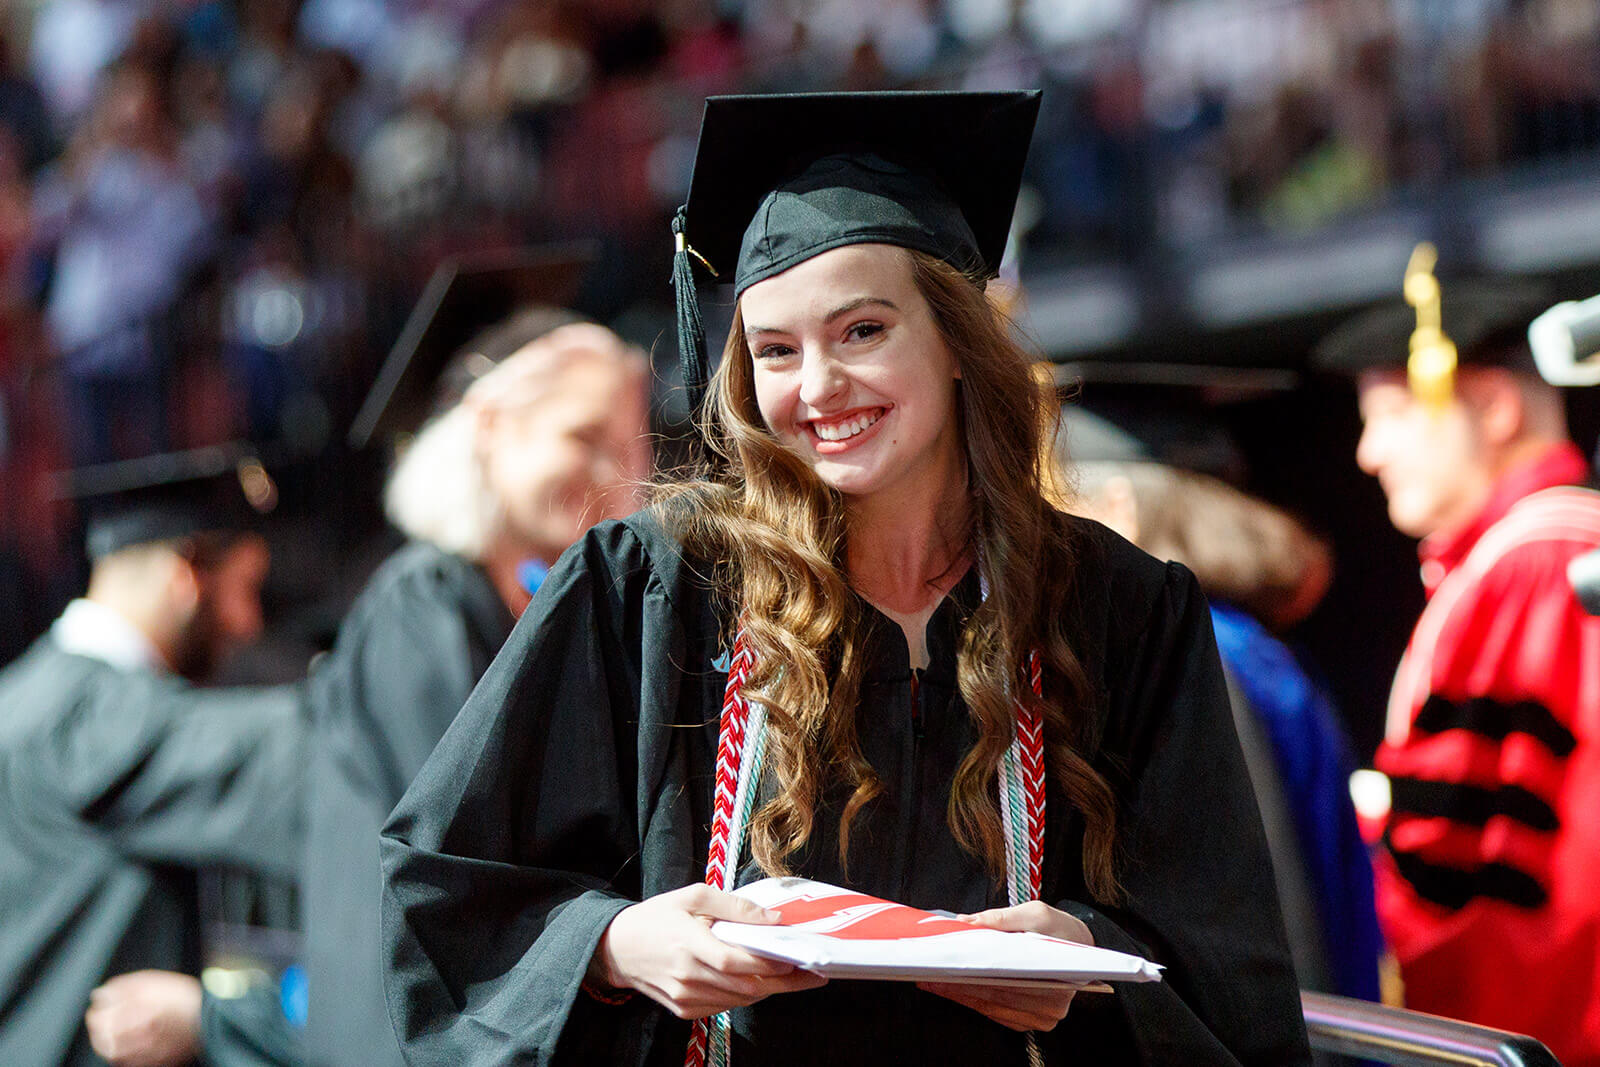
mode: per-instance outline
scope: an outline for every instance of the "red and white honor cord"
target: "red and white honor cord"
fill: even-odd
[[[731,657],[720,722],[712,830],[705,875],[706,885],[728,892],[735,877],[761,775],[766,740],[764,708],[744,697],[743,688],[754,663],[742,628],[737,634]],[[1043,724],[1034,710],[1018,700],[1016,733],[1000,765],[999,799],[1007,847],[1007,889],[1011,905],[1038,898],[1040,892],[1045,814]],[[730,1014],[726,1012],[694,1021],[684,1067],[728,1067],[730,1059]],[[1042,666],[1037,650],[1029,653],[1027,664],[1034,696],[1042,698]],[[1027,1041],[1031,1065],[1043,1063],[1031,1034]]]

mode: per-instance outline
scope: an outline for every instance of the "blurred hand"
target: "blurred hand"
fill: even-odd
[[[919,988],[962,1004],[1009,1028],[1020,1031],[1050,1031],[1066,1016],[1075,993],[1074,989],[1039,989],[925,982],[918,984]],[[960,918],[975,925],[1002,931],[1030,931],[1088,945],[1094,945],[1093,936],[1086,924],[1069,914],[1037,900],[1017,906],[990,910]]]
[[[115,1067],[172,1067],[193,1062],[200,1052],[201,987],[199,981],[190,975],[146,969],[117,976],[92,991],[85,1020],[93,1049]]]
[[[614,988],[639,990],[682,1019],[695,1019],[759,1001],[770,995],[816,988],[827,983],[824,978],[722,942],[709,931],[712,921],[721,920],[764,925],[776,924],[779,916],[742,898],[699,884],[655,896],[625,909],[614,918],[601,939],[589,967],[589,979]]]

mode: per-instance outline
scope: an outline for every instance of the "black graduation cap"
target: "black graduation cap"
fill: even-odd
[[[750,285],[827,250],[855,243],[888,243],[935,255],[980,280],[995,276],[1000,265],[1041,96],[1038,90],[1006,92],[883,92],[708,97],[688,199],[672,224],[678,243],[674,264],[680,349],[691,412],[699,410],[708,370],[691,260],[697,259],[733,284],[736,296]]]
[[[435,269],[358,412],[348,438],[351,448],[362,449],[373,441],[416,429],[434,410],[435,386],[462,347],[484,329],[529,305],[568,306],[577,295],[582,278],[598,257],[591,243],[574,243],[469,254],[446,259]]]
[[[1536,368],[1526,339],[1530,322],[1550,306],[1553,298],[1543,284],[1524,279],[1484,277],[1454,280],[1444,276],[1439,283],[1442,331],[1456,347],[1457,359],[1462,365],[1496,366],[1533,373]],[[1405,369],[1410,353],[1410,338],[1417,325],[1417,310],[1399,298],[1361,313],[1324,338],[1313,351],[1312,362],[1318,369],[1351,376],[1368,370]]]
[[[78,468],[57,474],[56,498],[78,500],[85,519],[87,555],[94,561],[129,547],[207,533],[241,532],[253,529],[277,504],[277,486],[253,450],[241,444],[227,444]]]
[[[1063,403],[1058,439],[1066,458],[1073,463],[1106,462],[1151,462],[1211,476],[1234,485],[1243,484],[1247,466],[1244,454],[1217,414],[1206,407],[1192,390],[1134,386],[1090,391],[1089,399]]]

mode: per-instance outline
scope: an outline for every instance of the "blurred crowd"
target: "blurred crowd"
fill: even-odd
[[[1139,258],[1242,231],[1309,228],[1436,183],[1574,155],[1600,146],[1600,14],[1587,0],[1221,0],[1172,4],[1130,0],[906,0],[866,6],[828,0],[578,0],[540,4],[502,0],[19,0],[0,15],[0,500],[0,599],[58,601],[70,512],[50,499],[48,471],[244,436],[315,455],[340,435],[431,266],[449,252],[576,235],[600,239],[606,269],[588,303],[607,319],[637,311],[634,341],[653,342],[667,293],[666,219],[684,194],[701,99],[710,92],[1045,86],[1045,109],[1030,165],[1025,250],[1042,261]],[[17,650],[21,635],[0,634],[0,656]]]

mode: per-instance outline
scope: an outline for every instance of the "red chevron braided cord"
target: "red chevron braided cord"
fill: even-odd
[[[726,889],[730,830],[749,716],[749,706],[741,691],[753,661],[741,629],[737,636],[731,660],[720,723],[713,825],[706,872],[706,883],[717,889]],[[1018,734],[1029,837],[1029,875],[1032,899],[1038,899],[1041,890],[1045,805],[1045,784],[1043,728],[1041,716],[1018,702]],[[709,1017],[694,1021],[685,1059],[685,1067],[705,1067],[711,1021]],[[1028,657],[1031,686],[1036,697],[1042,697],[1042,660],[1036,649]]]
[[[1029,850],[1029,882],[1032,899],[1038,899],[1041,893],[1046,786],[1042,717],[1035,711],[1019,704],[1017,729],[1020,742],[1020,760],[1027,811]],[[1035,696],[1042,699],[1043,692],[1042,661],[1038,649],[1029,651],[1028,660],[1031,686]]]
[[[749,705],[743,694],[743,687],[753,662],[742,627],[736,637],[731,657],[720,720],[712,830],[705,876],[706,884],[721,891],[727,889],[729,837],[749,717]],[[710,1018],[694,1020],[685,1059],[685,1067],[704,1067],[709,1039]]]
[[[705,1067],[705,1056],[709,1038],[709,1022],[708,1018],[695,1019],[692,1025],[691,1037],[686,1051],[685,1062],[685,1067]]]
[[[749,705],[741,690],[753,663],[742,628],[735,639],[721,714],[715,784],[713,825],[705,878],[706,884],[718,889],[727,887],[729,837],[749,717]]]

